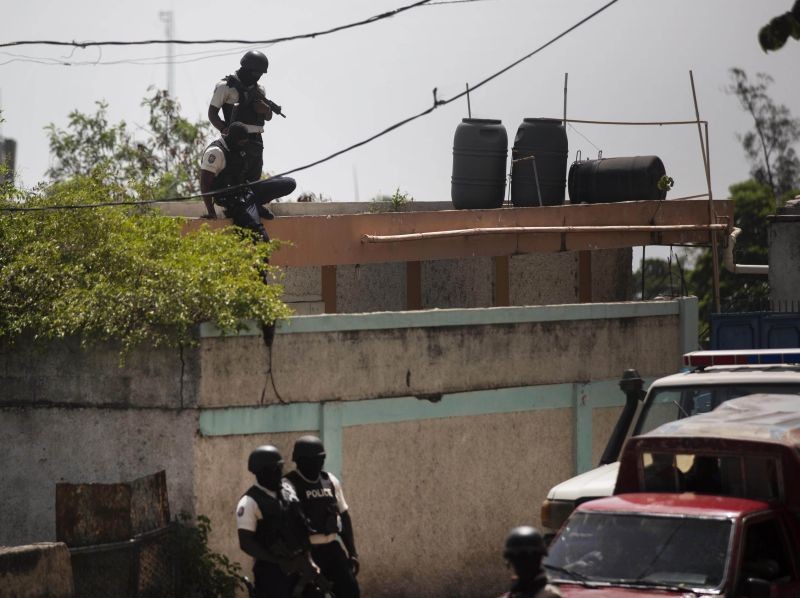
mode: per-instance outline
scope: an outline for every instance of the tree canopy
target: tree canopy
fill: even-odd
[[[169,186],[188,189],[196,176],[197,163],[191,158],[202,127],[191,126],[174,112],[176,104],[160,92],[150,99],[152,138],[143,148],[133,147],[125,122],[109,126],[102,102],[92,117],[72,112],[68,132],[49,128],[55,162],[50,174],[54,181],[26,191],[7,181],[0,189],[0,339],[10,343],[23,334],[44,340],[77,335],[85,345],[100,340],[120,341],[124,353],[139,344],[179,346],[194,341],[194,325],[210,320],[224,330],[234,331],[245,318],[268,324],[291,313],[281,300],[282,286],[264,283],[268,276],[277,279],[277,273],[267,262],[277,244],[257,242],[249,231],[232,227],[220,233],[204,227],[192,234],[182,235],[182,221],[141,205],[81,208],[90,204],[132,201],[159,195]],[[138,169],[143,155],[152,168]],[[75,160],[68,160],[70,151],[76,151]],[[185,127],[184,134],[171,135]]]

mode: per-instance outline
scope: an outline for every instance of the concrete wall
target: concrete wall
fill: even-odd
[[[0,596],[7,598],[72,598],[74,594],[73,576],[69,550],[64,543],[41,543],[37,544],[7,548],[0,546]]]
[[[434,260],[421,262],[422,309],[493,307],[496,281],[494,263],[491,258],[478,257],[458,260]],[[574,252],[511,255],[509,266],[509,299],[512,306],[542,305],[578,302],[578,254]],[[354,313],[406,310],[406,263],[392,263],[343,266],[336,267],[336,313]],[[597,302],[627,301],[631,258],[631,248],[592,251],[592,301]],[[322,313],[322,297],[321,268],[304,268],[284,267],[283,281],[286,299],[300,316]]]
[[[790,202],[783,208],[779,210],[777,215],[770,218],[769,235],[769,273],[770,297],[774,311],[800,311],[800,198]]]
[[[263,443],[276,443],[288,457],[293,439],[311,430],[322,435],[328,453],[327,468],[342,476],[364,566],[362,583],[367,596],[485,596],[500,591],[506,573],[498,554],[505,532],[520,523],[538,524],[539,504],[551,484],[594,466],[623,398],[616,381],[625,367],[636,367],[646,379],[676,371],[681,353],[694,347],[697,301],[690,299],[647,303],[567,305],[295,317],[278,325],[272,348],[267,346],[257,325],[234,337],[221,337],[212,325],[199,328],[198,345],[176,356],[167,351],[159,359],[172,361],[179,375],[145,355],[132,358],[121,370],[109,345],[73,357],[71,343],[51,343],[38,362],[35,350],[22,346],[0,351],[0,373],[12,383],[3,386],[0,448],[8,463],[0,472],[0,544],[52,539],[54,482],[119,482],[166,469],[173,514],[185,507],[212,518],[212,546],[249,567],[248,559],[236,549],[234,507],[252,480],[244,467],[250,450]]]

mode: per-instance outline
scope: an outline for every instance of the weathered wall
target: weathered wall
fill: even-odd
[[[539,504],[549,486],[593,465],[617,408],[625,401],[615,382],[624,368],[634,366],[647,378],[674,372],[696,328],[696,301],[599,304],[298,317],[279,325],[271,350],[265,344],[260,326],[235,337],[222,337],[210,326],[200,327],[198,346],[178,357],[179,376],[145,356],[134,356],[119,370],[116,353],[103,346],[71,359],[72,345],[53,343],[40,361],[24,347],[0,352],[0,372],[14,383],[3,388],[0,445],[5,465],[0,472],[0,544],[52,539],[54,531],[53,496],[55,482],[119,482],[166,469],[173,514],[185,508],[212,518],[212,545],[248,566],[247,560],[236,548],[233,511],[238,498],[251,482],[245,463],[251,449],[266,442],[276,443],[288,458],[292,441],[306,431],[319,431],[328,448],[328,468],[342,475],[364,564],[363,583],[366,596],[439,595],[491,595],[505,576],[499,556],[503,535],[516,523],[538,523]],[[103,385],[93,381],[95,364],[102,364]],[[445,552],[458,556],[443,564],[437,557]]]
[[[167,475],[168,491],[172,512],[193,508],[194,490],[192,456],[197,423],[197,411],[190,410],[70,408],[7,408],[0,410],[0,451],[4,457],[0,477],[0,545],[55,540],[55,483],[60,482],[82,483],[87,482],[115,483],[138,478],[165,469]]]
[[[458,260],[434,260],[421,262],[422,309],[493,307],[496,278],[493,258],[478,257]],[[509,261],[509,305],[517,306],[573,303],[578,301],[578,254],[574,252],[512,255]],[[357,313],[381,311],[401,311],[407,308],[406,277],[406,263],[392,263],[343,266],[336,267],[336,313]],[[625,301],[628,297],[631,254],[630,248],[592,251],[592,301],[597,302]],[[305,268],[285,267],[283,281],[287,300],[300,316],[323,313],[321,268]]]
[[[619,318],[591,320],[524,322],[513,325],[502,324],[451,326],[439,328],[392,328],[379,330],[322,332],[314,334],[277,334],[272,349],[274,379],[284,401],[295,402],[336,399],[353,400],[385,396],[411,395],[568,382],[575,380],[597,380],[617,377],[628,364],[637,364],[644,371],[659,374],[673,373],[680,366],[679,331],[671,315],[641,319]],[[670,352],[672,358],[651,350],[654,338]],[[273,391],[268,385],[267,396]]]
[[[361,582],[365,595],[380,597],[488,596],[500,594],[508,577],[501,556],[502,542],[509,529],[524,522],[538,525],[538,507],[550,486],[572,475],[572,410],[560,409],[537,412],[450,418],[348,428],[344,435],[343,477],[346,482],[346,496],[351,506],[362,562]]]
[[[774,310],[791,311],[800,311],[800,200],[795,200],[792,204],[782,208],[776,216],[770,218],[769,235],[769,274],[770,296]]]
[[[60,543],[40,543],[36,544],[9,548],[0,547],[0,596],[7,598],[73,598],[74,588],[70,555],[67,545]]]

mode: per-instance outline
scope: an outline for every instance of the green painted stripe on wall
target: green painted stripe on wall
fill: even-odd
[[[551,385],[469,392],[444,395],[438,403],[412,397],[404,397],[345,402],[305,403],[256,407],[237,407],[201,410],[199,418],[201,435],[208,436],[273,433],[324,429],[327,421],[338,421],[327,414],[335,409],[341,413],[337,416],[340,426],[364,425],[452,417],[459,417],[571,407],[572,384]]]
[[[678,301],[657,302],[603,303],[522,307],[508,307],[465,309],[442,309],[402,312],[386,312],[362,314],[336,314],[297,316],[278,322],[276,332],[280,334],[394,329],[401,328],[506,324],[530,322],[567,321],[594,319],[645,317],[680,314]]]
[[[320,429],[322,404],[318,403],[299,403],[286,405],[273,405],[257,407],[236,407],[217,409],[202,409],[199,416],[199,428],[202,436],[212,436],[242,435],[316,430]]]

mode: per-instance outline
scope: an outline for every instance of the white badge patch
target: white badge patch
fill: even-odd
[[[213,164],[216,160],[216,155],[212,154],[211,153],[208,157],[208,162],[209,164]]]

